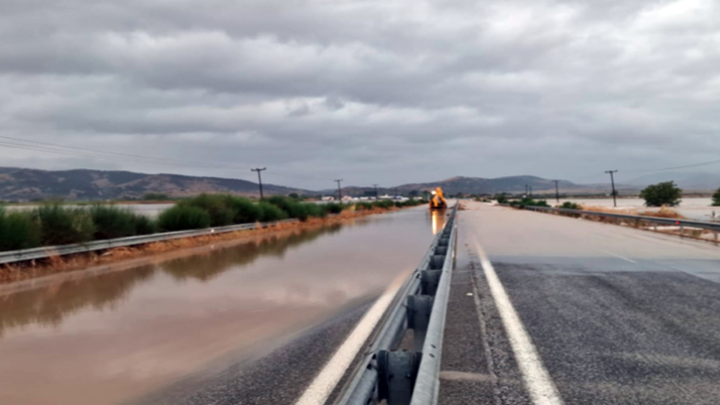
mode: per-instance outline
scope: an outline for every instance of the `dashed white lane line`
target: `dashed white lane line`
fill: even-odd
[[[325,403],[332,392],[341,379],[387,309],[408,275],[406,272],[394,280],[363,317],[352,332],[334,354],[296,403],[296,405],[321,405]]]
[[[563,405],[563,401],[553,381],[544,366],[535,346],[521,321],[493,267],[486,254],[479,243],[475,240],[475,246],[480,257],[482,266],[490,288],[491,294],[498,310],[525,384],[534,405]]]
[[[631,263],[637,263],[637,262],[631,259],[625,257],[606,250],[596,249],[600,252],[610,255]]]

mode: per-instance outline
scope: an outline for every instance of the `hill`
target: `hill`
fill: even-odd
[[[146,174],[123,171],[104,171],[83,169],[63,171],[50,171],[16,168],[0,168],[0,200],[24,201],[57,197],[72,200],[98,200],[132,198],[139,198],[148,193],[161,193],[173,197],[179,197],[195,195],[203,192],[214,193],[226,192],[235,194],[253,196],[259,193],[257,183],[243,180],[209,177],[197,177],[169,174]],[[303,193],[308,191],[267,184],[263,184],[264,192],[269,195],[276,194]]]

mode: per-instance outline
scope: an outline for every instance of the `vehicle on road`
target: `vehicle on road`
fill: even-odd
[[[430,200],[429,206],[431,210],[436,209],[443,209],[447,208],[447,202],[444,197],[442,189],[438,186],[435,191],[432,192],[433,197]]]

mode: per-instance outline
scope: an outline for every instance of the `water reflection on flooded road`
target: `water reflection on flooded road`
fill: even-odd
[[[117,404],[201,369],[211,361],[253,346],[260,342],[316,323],[350,302],[379,291],[400,273],[415,268],[445,216],[432,216],[425,208],[416,209],[362,219],[346,225],[334,225],[312,230],[294,231],[252,242],[228,244],[202,249],[201,253],[125,270],[79,278],[62,279],[45,287],[0,295],[0,403],[45,404]]]

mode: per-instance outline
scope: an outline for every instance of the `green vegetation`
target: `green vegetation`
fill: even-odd
[[[4,208],[0,208],[0,250],[4,251],[13,250],[35,248],[41,245],[41,238],[40,240],[41,231],[39,223],[36,216],[33,212],[6,212]]]
[[[676,186],[672,180],[668,182],[663,182],[653,185],[651,185],[641,191],[640,196],[641,198],[645,199],[645,204],[649,207],[672,206],[676,206],[680,204],[682,195],[682,190]]]
[[[523,199],[509,201],[509,204],[513,207],[522,209],[528,206],[550,207],[546,200],[535,200],[528,197],[521,198]]]
[[[269,222],[287,219],[289,215],[284,211],[275,205],[265,202],[261,202],[257,205],[260,210],[261,214],[261,222]]]
[[[582,205],[568,201],[567,201],[558,207],[561,208],[566,209],[581,210],[583,209]]]
[[[494,199],[500,204],[507,204],[508,202],[508,198],[505,192],[494,196]]]
[[[219,194],[201,194],[192,198],[180,201],[176,206],[183,207],[193,207],[201,209],[208,213],[211,220],[210,225],[215,227],[231,225],[237,213],[233,206],[232,196]],[[197,228],[188,228],[192,230]]]
[[[158,219],[159,228],[164,231],[176,231],[198,229],[208,228],[211,224],[211,216],[207,211],[197,207],[190,206],[177,205],[168,209],[161,213]]]
[[[52,203],[38,208],[35,212],[39,220],[41,228],[41,243],[44,245],[57,245],[79,243],[86,242],[92,240],[95,228],[92,218],[88,210],[81,208],[70,208],[64,207],[58,203]]]
[[[346,206],[341,203],[337,203],[333,202],[334,203],[329,203],[325,205],[327,211],[331,214],[338,214],[342,212],[346,207]]]
[[[237,224],[258,222],[259,221],[263,221],[263,210],[259,205],[246,198],[240,197],[234,197],[228,196],[227,201],[230,207],[234,212],[233,223]]]
[[[67,206],[61,201],[52,201],[32,210],[9,212],[0,206],[0,251],[23,249],[45,246],[60,245],[149,234],[158,232],[200,229],[217,226],[257,222],[270,222],[290,218],[296,218],[302,221],[312,218],[323,218],[330,214],[339,214],[344,210],[353,207],[357,210],[389,209],[395,207],[408,207],[426,204],[425,200],[392,201],[387,200],[360,202],[353,204],[334,203],[324,204],[307,203],[288,197],[275,196],[260,202],[254,202],[246,198],[229,195],[217,195],[204,194],[183,200],[161,213],[156,221],[127,209],[105,204],[95,203],[87,207]]]
[[[156,228],[154,222],[146,217],[135,213],[128,209],[124,209],[111,205],[94,204],[89,210],[90,215],[95,228],[94,237],[95,240],[110,239],[139,235],[149,234],[155,232]]]
[[[720,188],[713,194],[712,198],[713,202],[712,201],[712,206],[720,206]]]

